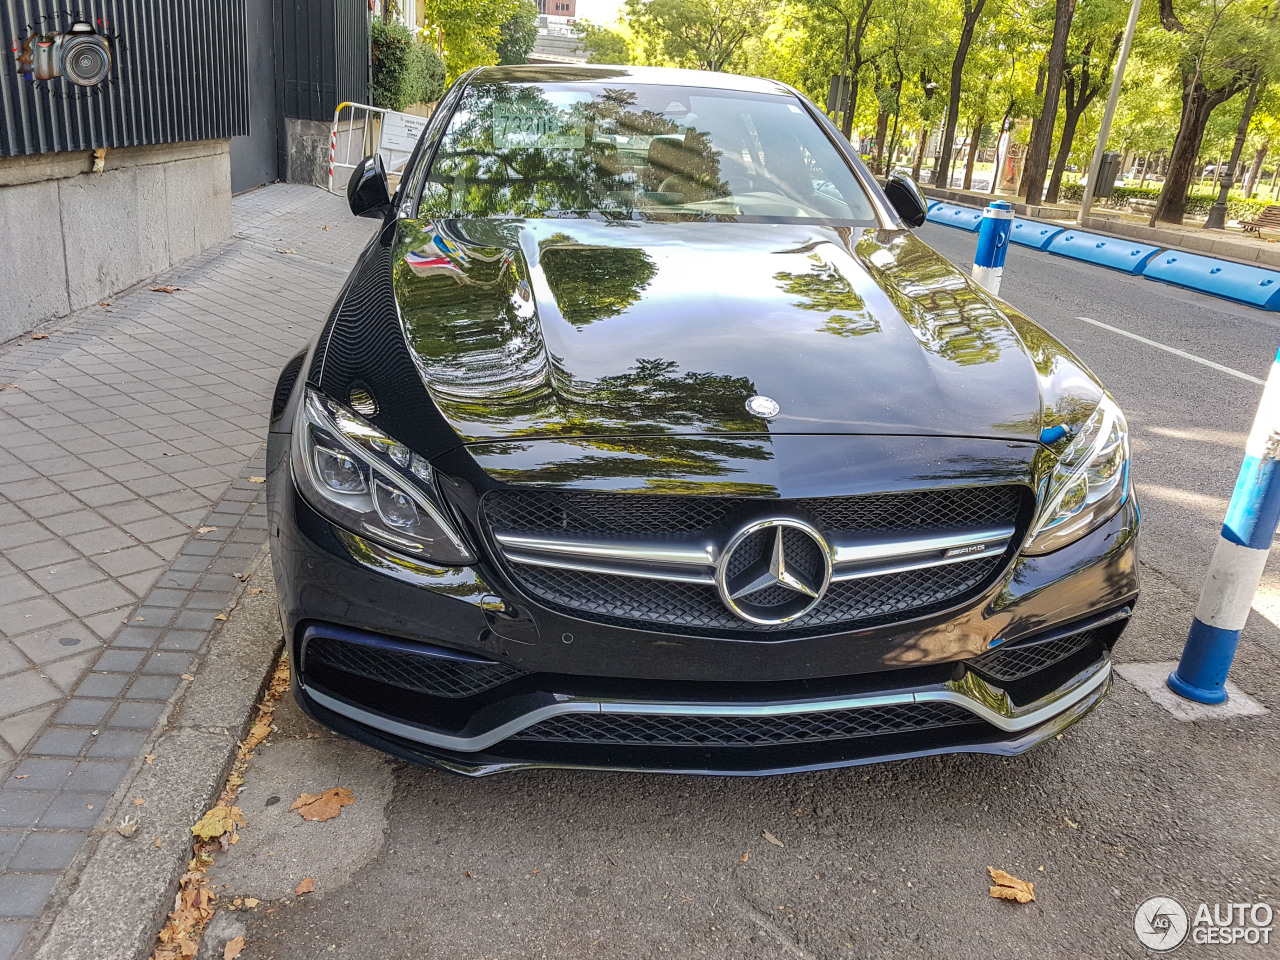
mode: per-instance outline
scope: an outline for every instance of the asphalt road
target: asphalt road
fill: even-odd
[[[259,906],[220,917],[205,947],[219,958],[224,940],[243,932],[246,958],[647,958],[656,956],[738,958],[1100,958],[1148,956],[1133,934],[1134,906],[1160,893],[1188,903],[1267,900],[1280,914],[1278,716],[1180,723],[1122,680],[1107,702],[1062,738],[1015,759],[959,756],[772,779],[650,777],[549,771],[467,780],[402,764],[321,731],[289,704],[249,773],[240,802],[249,824],[212,872],[224,903],[238,895],[261,898]],[[1068,343],[1106,383],[1129,416],[1144,529],[1144,595],[1117,658],[1132,661],[1173,660],[1180,649],[1261,389],[1256,383],[1077,319],[1085,316],[1257,379],[1265,376],[1280,337],[1280,321],[1268,314],[1015,247],[1006,268],[1003,295]],[[1260,613],[1248,626],[1236,673],[1242,687],[1269,706],[1280,702],[1280,632]],[[286,809],[295,796],[348,785],[359,799],[334,821],[306,824]],[[1037,902],[1019,906],[988,897],[988,864],[1035,882]],[[1269,946],[1181,946],[1175,957],[1280,957],[1280,937]],[[960,265],[970,263],[974,236],[930,225],[921,234]],[[293,887],[311,875],[316,892],[296,897]],[[1273,572],[1263,593],[1280,594]],[[1264,596],[1256,607],[1280,619]]]

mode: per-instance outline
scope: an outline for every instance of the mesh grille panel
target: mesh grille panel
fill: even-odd
[[[832,583],[822,602],[813,611],[783,627],[750,624],[739,619],[722,604],[715,587],[531,566],[517,568],[520,582],[538,598],[565,611],[626,626],[660,625],[683,628],[686,632],[759,633],[781,636],[808,629],[850,624],[872,625],[943,609],[982,584],[1004,561],[997,555],[960,564]]]
[[[906,704],[775,717],[715,717],[608,714],[571,714],[544,720],[514,735],[511,739],[543,742],[684,747],[717,746],[760,746],[814,743],[923,730],[974,723],[976,719],[965,709],[951,704]]]
[[[463,661],[378,648],[318,635],[307,642],[304,668],[309,670],[318,664],[368,679],[433,696],[455,698],[468,697],[493,688],[522,675],[521,671],[500,663]]]
[[[1008,682],[1018,680],[1038,672],[1071,656],[1091,643],[1097,634],[1094,630],[1048,640],[1010,646],[1002,646],[984,653],[970,661],[971,668],[995,680]]]

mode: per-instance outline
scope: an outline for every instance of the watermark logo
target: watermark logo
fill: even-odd
[[[1158,951],[1172,950],[1181,944],[1186,938],[1189,926],[1189,915],[1179,902],[1169,897],[1159,896],[1148,899],[1138,907],[1134,919],[1134,930],[1141,943],[1150,949]]]
[[[1149,949],[1161,952],[1176,948],[1189,938],[1194,944],[1270,944],[1274,911],[1266,902],[1248,903],[1199,903],[1192,917],[1178,901],[1166,896],[1156,896],[1138,906],[1134,920],[1134,930],[1140,942]]]
[[[10,42],[18,74],[30,81],[40,90],[60,99],[83,99],[97,95],[112,84],[118,71],[116,61],[124,45],[119,33],[112,30],[110,22],[104,19],[91,21],[79,10],[65,10],[57,14],[45,15],[26,25],[21,35]]]

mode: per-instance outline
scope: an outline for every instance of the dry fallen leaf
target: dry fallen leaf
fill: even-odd
[[[325,821],[338,817],[342,807],[354,803],[357,799],[348,788],[336,787],[317,795],[303,794],[290,806],[290,811],[297,810],[305,821]]]
[[[138,826],[138,821],[132,817],[126,817],[117,824],[115,828],[120,835],[126,838],[130,838],[136,833]]]
[[[995,885],[990,887],[989,893],[992,898],[1011,900],[1021,903],[1035,901],[1033,884],[1015,877],[1002,870],[989,866],[988,868],[991,878]]]
[[[262,588],[250,588],[250,594],[256,596],[262,593]]]
[[[262,476],[251,476],[247,478],[249,483],[265,483],[266,478]]]
[[[157,755],[154,754],[149,754],[144,756],[144,761],[148,764],[153,763]]]
[[[216,621],[225,621],[228,619],[226,614],[219,614],[212,618]]]
[[[39,340],[48,339],[50,335],[42,333],[33,333],[31,339],[35,340]]]
[[[248,572],[237,572],[233,574],[236,578],[242,582],[245,582],[250,579],[252,573]]]
[[[159,285],[151,287],[151,291],[172,294],[183,288],[169,285]]]
[[[237,936],[227,942],[224,948],[223,955],[223,960],[237,960],[243,951],[245,946],[245,941],[243,936]]]
[[[99,301],[99,305],[104,307],[108,307],[112,305],[112,302],[108,300]]]
[[[23,775],[15,775],[14,779],[19,780],[24,780],[29,777],[28,773]]]
[[[205,534],[214,531],[218,530],[218,526],[202,526],[197,528],[197,534]]]
[[[249,897],[244,899],[244,907],[251,909],[256,907],[261,902],[258,898]]]
[[[743,855],[740,860],[741,863],[746,863],[749,859],[749,851],[743,853]]]
[[[299,883],[295,889],[295,895],[300,896],[314,891],[314,879],[311,877],[306,877]]]
[[[191,828],[192,834],[206,840],[214,840],[226,833],[234,832],[237,826],[245,826],[246,822],[239,808],[225,804],[219,804],[207,812],[201,820]]]
[[[163,840],[162,835],[158,835],[152,845],[152,846],[159,849],[162,845]]]
[[[767,842],[779,847],[783,847],[785,845],[767,830],[766,830],[761,832],[763,837]]]
[[[146,799],[138,797],[133,800],[134,805],[140,807],[146,805]]]

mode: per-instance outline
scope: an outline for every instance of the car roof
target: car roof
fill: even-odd
[[[660,67],[585,64],[577,65],[551,64],[543,65],[531,64],[485,67],[480,69],[471,77],[471,82],[494,83],[560,83],[622,81],[628,84],[661,85],[695,88],[706,88],[794,97],[794,91],[779,82],[769,79],[710,71]]]

